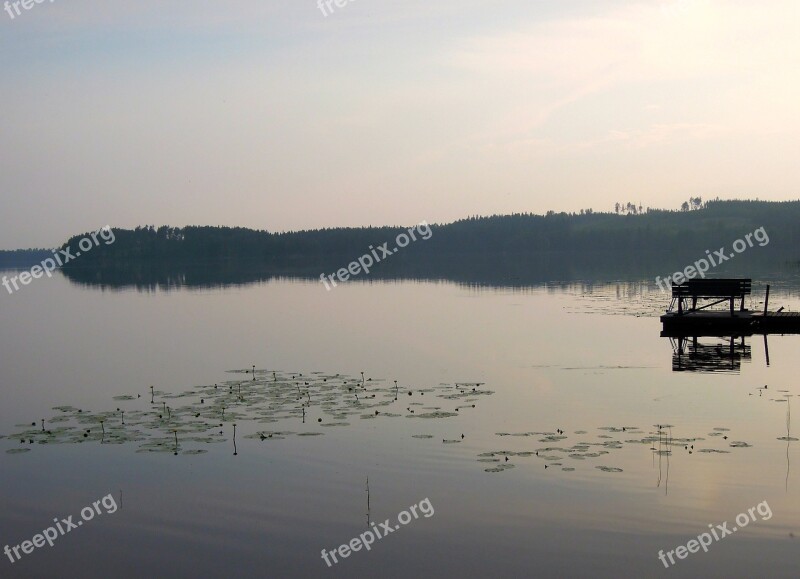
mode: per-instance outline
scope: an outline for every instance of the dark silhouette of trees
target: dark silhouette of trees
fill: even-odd
[[[458,254],[471,255],[565,251],[613,251],[620,255],[653,250],[718,249],[763,226],[770,237],[770,247],[779,246],[796,251],[800,244],[800,202],[710,201],[703,205],[699,197],[683,203],[681,211],[651,210],[644,212],[630,202],[619,209],[627,214],[584,212],[572,213],[549,211],[544,215],[521,213],[483,217],[474,216],[447,224],[431,225],[432,237],[426,241],[419,238],[391,257],[393,262],[411,262],[421,256]],[[386,242],[392,248],[399,233],[406,232],[408,228],[388,227],[340,228],[276,233],[239,228],[196,226],[180,228],[148,225],[131,230],[115,230],[116,241],[111,245],[100,244],[65,267],[119,268],[134,263],[216,265],[222,263],[250,263],[286,266],[299,266],[326,261],[341,261],[345,264]],[[76,247],[82,235],[71,238],[64,246]]]
[[[21,249],[9,251],[0,250],[0,266],[11,268],[28,268],[41,263],[42,260],[52,256],[52,251],[44,249]]]

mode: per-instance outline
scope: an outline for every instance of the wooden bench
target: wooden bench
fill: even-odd
[[[730,314],[734,316],[734,304],[736,299],[741,299],[740,311],[745,311],[744,298],[751,293],[751,279],[702,279],[698,280],[688,280],[681,284],[677,285],[673,283],[672,288],[672,295],[673,301],[677,300],[679,316],[684,313],[684,304],[691,298],[691,308],[687,311],[699,311],[728,300],[730,301]],[[697,299],[716,299],[717,301],[697,308]]]

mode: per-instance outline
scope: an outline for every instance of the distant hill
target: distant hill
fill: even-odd
[[[467,284],[512,287],[524,287],[561,281],[638,280],[670,274],[723,247],[729,253],[733,242],[763,227],[764,236],[753,239],[754,246],[713,270],[712,275],[742,276],[771,280],[800,277],[800,201],[786,202],[737,201],[713,201],[684,212],[660,210],[627,214],[583,212],[579,214],[555,213],[473,217],[442,225],[417,226],[414,230],[415,241],[399,239],[408,246],[393,253],[401,234],[408,235],[408,227],[338,228],[277,233],[240,228],[197,226],[179,228],[144,226],[132,230],[114,229],[114,243],[106,244],[104,240],[64,266],[63,273],[74,283],[113,288],[134,287],[144,290],[178,287],[209,287],[251,283],[286,277],[313,279],[336,272],[367,254],[380,257],[368,274],[354,277],[364,282],[385,279],[449,280]],[[61,249],[76,248],[90,233],[70,238]]]
[[[47,258],[52,256],[52,250],[36,249],[22,249],[9,251],[5,250],[0,250],[0,268],[6,268],[10,269],[19,268],[27,269]]]
[[[430,225],[429,240],[423,240],[421,233],[392,259],[409,260],[420,254],[468,254],[608,251],[622,255],[646,251],[713,251],[763,227],[769,239],[770,254],[780,251],[800,258],[800,202],[712,201],[693,211],[671,211],[657,210],[635,215],[590,212],[582,214],[550,213],[546,215],[524,214],[469,218],[442,225]],[[101,244],[64,267],[116,267],[131,263],[188,264],[241,261],[263,264],[304,266],[341,257],[349,261],[387,242],[393,249],[396,237],[409,228],[390,227],[338,228],[277,233],[239,228],[200,226],[178,228],[145,226],[130,230],[115,229],[115,242],[109,245]],[[75,247],[85,234],[69,239],[64,247]]]

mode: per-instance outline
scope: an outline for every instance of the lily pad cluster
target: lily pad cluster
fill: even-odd
[[[195,455],[207,452],[202,446],[226,442],[238,423],[264,425],[263,429],[245,437],[265,441],[276,441],[292,436],[321,436],[330,428],[347,427],[355,420],[411,419],[416,420],[452,418],[475,408],[480,399],[494,394],[481,383],[442,384],[421,388],[377,379],[319,372],[305,373],[254,369],[229,371],[235,378],[221,383],[201,386],[179,393],[172,393],[151,387],[138,393],[113,396],[114,408],[99,412],[68,406],[54,407],[55,415],[16,426],[21,430],[5,438],[16,446],[5,451],[10,454],[25,454],[37,445],[97,443],[110,444],[137,443],[139,453],[164,453]],[[294,429],[285,429],[289,423]]]
[[[611,458],[613,452],[622,449],[627,445],[647,445],[654,458],[668,457],[672,455],[674,450],[681,450],[688,454],[696,452],[705,453],[729,453],[730,451],[710,447],[713,441],[722,439],[729,449],[747,448],[752,446],[748,443],[741,441],[727,441],[729,429],[720,427],[714,428],[707,439],[700,436],[685,438],[676,438],[672,436],[672,425],[654,425],[655,430],[644,431],[635,426],[601,426],[595,440],[588,439],[586,430],[575,431],[572,435],[580,437],[572,444],[563,444],[572,437],[560,428],[555,431],[509,433],[504,431],[495,434],[500,437],[536,438],[538,443],[545,445],[522,451],[499,450],[478,454],[478,462],[498,464],[483,470],[491,473],[502,472],[515,466],[511,459],[528,458],[543,461],[545,470],[560,466],[562,471],[569,472],[576,470],[574,466],[567,465],[600,458],[605,462]],[[608,473],[621,473],[623,469],[605,464],[594,466],[598,470]],[[631,435],[643,435],[638,437]]]

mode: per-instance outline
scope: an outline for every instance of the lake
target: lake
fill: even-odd
[[[621,577],[797,577],[800,548],[800,445],[790,412],[798,414],[798,336],[769,336],[767,355],[761,335],[734,342],[704,337],[701,356],[677,355],[677,345],[660,336],[658,316],[670,302],[648,279],[508,286],[400,279],[344,284],[329,292],[317,281],[281,277],[215,287],[105,287],[74,283],[59,275],[0,298],[0,548],[17,546],[70,516],[83,524],[18,557],[0,554],[1,577]],[[797,282],[773,285],[769,307],[799,307]],[[759,308],[765,280],[754,280],[753,308]],[[706,551],[688,542],[712,531]],[[338,548],[363,535],[350,552]],[[675,552],[672,564],[658,553]]]

